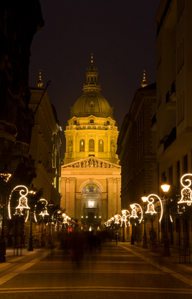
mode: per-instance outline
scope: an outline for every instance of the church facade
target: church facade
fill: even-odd
[[[113,109],[105,98],[100,93],[101,89],[98,83],[98,73],[93,64],[93,57],[91,57],[91,64],[86,73],[86,83],[83,87],[83,94],[75,103],[71,110],[71,115],[65,130],[66,148],[64,164],[61,168],[61,207],[68,215],[84,225],[98,226],[102,226],[106,220],[116,213],[120,213],[121,209],[121,201],[120,197],[121,183],[121,168],[118,157],[116,153],[117,146],[118,130],[113,115]]]

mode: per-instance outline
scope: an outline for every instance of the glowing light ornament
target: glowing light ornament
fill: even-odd
[[[130,218],[135,218],[133,219],[139,218],[139,216],[137,214],[138,210],[137,212],[137,207],[140,209],[140,219],[138,220],[140,224],[142,222],[143,218],[143,211],[141,207],[138,203],[135,203],[130,205],[132,209],[131,215]]]
[[[61,210],[58,209],[54,211],[51,217],[53,223],[52,224],[56,223],[54,224],[58,225],[56,224],[61,221],[60,217],[61,219],[61,212],[62,214]]]
[[[0,178],[1,178],[6,182],[8,182],[10,178],[12,175],[13,174],[7,173],[0,173]]]
[[[154,198],[157,198],[159,200],[161,209],[160,214],[159,222],[161,222],[163,215],[163,205],[161,200],[159,196],[155,194],[150,194],[147,198],[147,202],[148,202],[147,207],[147,211],[144,213],[147,214],[153,215],[158,213],[155,210],[154,202]]]
[[[64,213],[62,214],[63,220],[63,224],[69,224],[69,221],[72,219]]]
[[[181,194],[181,198],[178,202],[178,204],[182,204],[186,203],[189,207],[192,203],[192,192],[191,188],[190,188],[192,184],[191,179],[187,178],[188,177],[192,176],[192,174],[191,173],[187,173],[182,176],[180,181],[183,188],[182,187]]]
[[[42,198],[39,200],[39,202],[44,203],[45,203],[43,210],[39,213],[39,217],[40,215],[43,219],[44,217],[45,216],[49,216],[49,214],[47,210],[48,202],[46,199]]]
[[[114,217],[114,224],[120,224],[121,216],[122,215],[116,214]]]
[[[19,203],[17,207],[15,207],[15,215],[20,215],[18,216],[24,215],[23,212],[25,209],[27,212],[25,218],[25,223],[28,220],[30,207],[28,205],[28,201],[27,197],[28,193],[28,188],[26,186],[22,185],[18,185],[12,190],[9,197],[8,206],[8,218],[11,219],[11,203],[12,195],[14,191],[18,191],[18,189],[20,189],[19,192],[20,197],[19,199]]]
[[[126,228],[128,223],[130,225],[129,219],[130,217],[130,212],[127,210],[125,209],[120,212],[122,213],[121,220],[121,227],[123,226],[123,222]]]

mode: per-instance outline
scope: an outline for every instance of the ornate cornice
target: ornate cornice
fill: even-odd
[[[62,169],[69,168],[93,168],[110,169],[121,169],[121,166],[118,165],[95,157],[88,157],[77,161],[66,164],[62,166]]]

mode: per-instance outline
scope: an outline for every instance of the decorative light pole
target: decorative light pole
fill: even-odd
[[[1,231],[0,246],[0,262],[6,262],[6,256],[5,258],[6,252],[6,243],[4,239],[4,207],[5,207],[4,205],[0,205],[0,207],[2,210],[2,226]]]
[[[124,209],[120,212],[122,213],[121,220],[121,226],[123,229],[123,242],[125,242],[125,227],[127,227],[127,225],[130,225],[130,220],[129,222],[130,214],[129,210]]]
[[[134,241],[133,228],[133,224],[134,220],[136,221],[137,219],[140,224],[143,218],[143,211],[141,207],[138,203],[134,203],[130,205],[131,209],[132,209],[131,212],[130,218],[132,219],[132,230],[131,241],[131,245],[134,245]],[[139,220],[138,211],[138,207],[140,211],[140,218]]]
[[[27,251],[33,251],[33,243],[32,228],[32,221],[33,213],[34,212],[30,211],[30,229],[28,241],[28,246]]]
[[[42,210],[39,214],[39,215],[41,218],[41,225],[42,223],[41,232],[41,247],[45,246],[44,235],[44,218],[45,216],[49,216],[49,214],[47,210],[48,205],[48,201],[46,199],[42,198],[38,201],[44,205]]]
[[[163,184],[162,186],[161,184],[161,189],[162,189],[164,193],[164,197],[163,198],[165,202],[166,207],[165,212],[165,228],[164,245],[164,250],[163,255],[166,256],[170,256],[169,240],[168,233],[168,219],[169,215],[168,208],[168,199],[166,195],[169,191],[170,187],[171,186],[167,184]]]
[[[146,215],[147,213],[150,217],[151,225],[151,232],[150,239],[152,247],[152,251],[154,249],[155,243],[155,233],[153,228],[153,224],[154,218],[155,218],[157,213],[155,209],[155,205],[154,203],[156,198],[159,201],[160,205],[160,213],[159,222],[161,222],[163,215],[163,207],[162,202],[159,196],[155,194],[151,194],[147,197],[147,201],[146,199],[144,199],[147,204],[147,209],[145,213]]]
[[[146,227],[145,223],[146,219],[145,214],[145,207],[146,203],[148,200],[149,199],[145,196],[144,196],[141,198],[143,202],[143,208],[144,216],[143,220],[144,226],[143,243],[143,248],[147,248],[147,240]]]

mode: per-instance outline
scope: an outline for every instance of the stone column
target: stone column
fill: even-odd
[[[76,199],[78,202],[78,209],[77,213],[78,217],[78,223],[81,223],[81,216],[84,216],[82,215],[81,214],[81,193],[77,193],[79,194],[76,194]]]
[[[61,181],[61,192],[62,196],[60,201],[60,205],[61,209],[66,209],[66,178],[62,178]]]
[[[115,208],[116,208],[114,202],[114,194],[113,189],[114,191],[114,179],[112,178],[108,178],[108,216],[109,218],[116,213]]]

